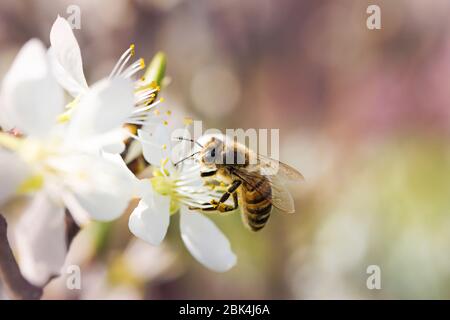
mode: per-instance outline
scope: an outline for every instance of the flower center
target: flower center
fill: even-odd
[[[64,171],[54,165],[61,161],[61,157],[65,152],[60,140],[58,139],[52,139],[44,141],[35,140],[30,138],[25,138],[17,137],[7,133],[0,132],[0,146],[13,151],[22,159],[29,169],[30,174],[17,188],[17,193],[22,194],[37,191],[43,188],[45,182],[53,177],[64,175]]]
[[[169,177],[159,176],[155,176],[150,179],[152,184],[153,189],[160,194],[166,196],[171,196],[177,191],[173,190],[175,189],[175,185],[171,178]]]
[[[179,198],[175,181],[172,176],[170,178],[169,172],[165,169],[161,169],[164,170],[164,175],[160,170],[156,169],[153,173],[154,176],[150,179],[154,191],[164,196],[170,196],[170,213],[173,214],[177,212],[180,207],[179,202]]]
[[[36,141],[25,139],[17,151],[19,156],[27,163],[30,169],[30,176],[21,183],[16,191],[20,194],[28,193],[37,191],[43,188],[44,184],[49,178],[63,174],[54,164],[56,160],[61,154],[61,146],[57,140],[49,141],[45,144],[39,141]]]

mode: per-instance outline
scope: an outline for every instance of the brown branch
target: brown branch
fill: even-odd
[[[66,208],[65,217],[66,239],[67,250],[69,250],[71,244],[73,240],[80,230],[80,228],[76,223],[69,211]]]
[[[42,288],[35,286],[28,282],[22,275],[9,244],[7,236],[7,223],[4,217],[0,214],[0,277],[9,296],[14,299],[22,299],[33,300],[38,299],[42,296],[43,290]]]

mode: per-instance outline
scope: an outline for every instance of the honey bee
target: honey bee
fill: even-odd
[[[227,212],[236,210],[240,203],[242,221],[246,227],[253,231],[261,230],[266,224],[274,207],[285,213],[295,213],[293,198],[285,186],[284,181],[298,181],[304,179],[301,173],[295,169],[281,162],[256,153],[240,143],[212,136],[203,146],[196,142],[202,148],[197,153],[201,169],[200,175],[206,179],[214,179],[225,183],[228,187],[219,200],[212,200],[207,207],[199,208],[191,207],[190,209],[209,211]],[[232,196],[234,205],[225,203]]]

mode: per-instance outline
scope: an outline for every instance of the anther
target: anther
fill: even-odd
[[[183,122],[185,126],[191,125],[193,122],[194,121],[190,118],[184,118]]]

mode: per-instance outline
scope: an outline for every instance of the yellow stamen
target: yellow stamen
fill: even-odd
[[[65,109],[71,109],[76,106],[79,101],[79,97],[77,97],[74,99],[65,106]]]
[[[162,145],[162,150],[166,150],[167,149],[167,145],[165,144]]]
[[[65,123],[69,121],[71,117],[72,109],[71,109],[67,111],[57,117],[57,122],[60,123]]]
[[[169,159],[168,157],[161,159],[161,168],[165,169],[164,168],[167,163],[168,163]]]
[[[135,54],[135,44],[131,44],[130,47],[131,51],[130,55],[131,53],[131,56],[134,56]]]
[[[185,126],[188,126],[192,124],[193,123],[193,119],[191,118],[184,118],[183,122]]]
[[[169,110],[165,112],[167,113],[166,114],[169,116],[171,115],[171,111]]]
[[[145,68],[145,60],[142,58],[141,57],[139,61],[140,65],[140,68],[143,69]]]
[[[153,111],[155,112],[154,113],[156,116],[160,115],[160,111],[157,109]]]
[[[57,122],[60,123],[64,123],[70,120],[73,110],[77,105],[79,101],[79,97],[77,97],[65,106],[66,111],[57,117]]]
[[[163,123],[166,127],[168,125],[168,121],[164,120]]]
[[[36,176],[32,176],[21,183],[17,189],[17,193],[22,194],[40,190],[43,186],[44,182],[44,177],[41,175],[34,175]]]

